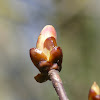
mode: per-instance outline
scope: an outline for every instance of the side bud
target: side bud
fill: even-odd
[[[96,82],[94,82],[89,92],[88,99],[89,100],[100,100],[100,89],[98,85],[97,86]]]

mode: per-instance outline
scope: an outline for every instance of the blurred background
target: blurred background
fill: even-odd
[[[99,86],[100,84],[100,0],[0,0],[0,100],[59,100],[54,89],[51,82],[49,81],[41,84],[36,82],[33,77],[39,73],[39,72],[32,63],[30,59],[29,53],[29,49],[36,46],[36,42],[39,35],[41,31],[44,26],[50,24],[54,26],[57,32],[57,39],[58,45],[62,48],[64,57],[63,58],[63,68],[60,73],[65,89],[70,100],[88,100],[88,93],[90,88],[95,80]]]

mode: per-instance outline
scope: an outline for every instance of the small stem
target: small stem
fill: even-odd
[[[53,86],[55,89],[58,95],[59,99],[60,100],[69,100],[64,89],[61,78],[60,79],[59,72],[56,70],[53,69],[48,72],[48,73],[52,82]]]

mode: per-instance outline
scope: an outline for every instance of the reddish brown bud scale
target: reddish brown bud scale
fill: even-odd
[[[93,97],[93,100],[100,100],[100,95],[97,95]]]
[[[38,75],[34,77],[37,82],[41,83],[47,81],[49,78],[47,74],[46,74],[40,73],[42,74],[38,74]]]
[[[94,99],[92,98],[96,96],[96,92],[94,90],[90,89],[89,94],[89,100],[90,100]]]
[[[60,47],[54,47],[50,53],[50,56],[49,61],[53,63],[57,63],[58,65],[59,67],[60,65],[59,72],[61,69],[62,64],[61,66],[62,63],[62,60],[63,56],[62,51]]]
[[[44,61],[48,59],[47,58],[43,52],[38,49],[34,48],[31,48],[30,51],[30,56],[32,61],[37,68],[38,68],[38,65],[40,61]]]
[[[57,46],[56,39],[54,37],[51,37],[47,38],[44,42],[44,48],[48,48],[46,49],[50,50],[54,47]]]

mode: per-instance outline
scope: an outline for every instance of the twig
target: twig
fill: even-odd
[[[53,86],[55,89],[58,95],[59,99],[60,100],[69,100],[64,89],[61,78],[60,79],[59,72],[56,70],[53,69],[48,72],[48,73],[52,82]]]
[[[63,55],[62,50],[60,47],[57,47],[56,38],[57,38],[56,36],[56,32],[53,26],[49,25],[48,25],[44,27],[39,36],[37,42],[36,48],[34,48],[30,49],[30,56],[33,63],[39,70],[41,73],[36,76],[35,77],[36,81],[41,83],[47,81],[49,79],[51,79],[53,86],[55,89],[58,95],[59,99],[60,100],[69,100],[63,87],[62,80],[60,79],[59,72],[57,71],[61,71],[61,67]]]

